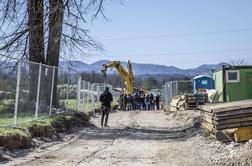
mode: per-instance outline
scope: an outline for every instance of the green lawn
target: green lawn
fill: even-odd
[[[8,126],[13,125],[14,119],[14,113],[0,113],[0,126]],[[24,124],[33,120],[34,120],[34,113],[30,112],[27,113],[23,112],[22,113],[18,113],[17,116],[17,124],[20,125]],[[37,118],[44,117],[48,116],[48,113],[39,113]]]
[[[86,101],[83,105],[81,102],[80,107],[80,111],[84,111],[83,110],[86,112],[87,110],[87,112],[92,111],[92,105],[91,101],[90,103],[86,103]],[[76,108],[77,100],[75,99],[69,99],[68,102],[68,108],[71,109],[76,110]],[[95,110],[96,108],[100,108],[100,104],[99,102],[95,102],[94,105]],[[60,100],[60,103],[64,103],[65,107],[67,106],[67,100]]]
[[[0,128],[0,136],[16,135],[19,134],[17,135],[24,136],[28,136],[28,133],[23,130],[11,128]]]
[[[7,100],[3,101],[3,99],[0,103],[0,126],[9,126],[13,125],[14,117],[14,111],[12,107],[12,109],[8,109],[13,102],[14,101]],[[18,112],[17,117],[17,125],[22,125],[26,123],[34,120],[35,109],[34,112]],[[92,103],[84,103],[84,106],[81,102],[80,109],[82,111],[83,111],[87,112],[92,111]],[[76,110],[76,101],[75,99],[71,99],[68,101],[68,105],[69,109]],[[48,116],[48,113],[40,113],[39,111],[38,116],[38,118],[44,117]],[[68,106],[67,105],[67,101],[65,100],[60,100],[61,105],[63,102],[64,107]],[[100,108],[100,104],[101,103],[97,102],[94,104],[94,108]]]
[[[3,112],[8,112],[9,108],[12,106],[14,106],[14,100],[10,99],[5,99],[7,100],[0,100],[0,113]]]

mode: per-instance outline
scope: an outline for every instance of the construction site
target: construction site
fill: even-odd
[[[244,48],[251,40],[252,28],[224,28],[234,22],[244,27],[249,25],[243,18],[248,16],[250,2],[242,3],[197,2],[193,0],[189,6],[176,2],[163,2],[155,6],[153,2],[136,2],[130,0],[126,2],[111,2],[100,0],[81,1],[77,0],[61,1],[25,0],[15,1],[0,1],[0,18],[2,18],[0,32],[0,165],[17,166],[77,166],[81,165],[128,166],[207,166],[217,165],[248,166],[252,165],[252,60],[249,54],[252,49]],[[125,49],[131,51],[131,55],[115,54]],[[231,18],[234,9],[241,12]],[[111,22],[107,20],[107,15],[116,19]],[[216,23],[210,29],[207,21]],[[141,15],[149,9],[155,12]],[[120,20],[125,20],[132,26],[127,26]],[[199,25],[206,26],[206,30],[200,30]],[[111,10],[106,16],[106,8]],[[193,48],[203,48],[193,52]],[[217,30],[222,24],[224,29]],[[158,27],[159,33],[153,32]],[[217,12],[221,17],[215,18]],[[168,26],[167,21],[174,24]],[[149,23],[151,18],[156,21]],[[168,49],[168,53],[161,52]],[[134,33],[143,35],[134,36]],[[94,34],[88,34],[94,30]],[[109,22],[103,23],[104,19]],[[183,10],[184,14],[178,12]],[[134,25],[134,30],[130,28]]]

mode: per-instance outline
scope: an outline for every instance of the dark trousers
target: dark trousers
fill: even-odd
[[[149,102],[147,105],[147,110],[151,110],[151,104]]]
[[[160,109],[160,105],[159,102],[160,101],[156,102],[156,107],[158,111]]]
[[[108,119],[109,115],[109,112],[107,111],[102,110],[101,114],[102,112],[101,119],[101,127],[106,126],[107,126]],[[104,122],[104,117],[105,119],[105,125]]]

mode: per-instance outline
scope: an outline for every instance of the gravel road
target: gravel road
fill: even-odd
[[[221,159],[229,164],[233,160],[227,160],[230,158],[235,158],[226,152],[230,152],[236,147],[236,153],[240,153],[240,149],[244,149],[243,145],[230,147],[230,145],[225,145],[218,143],[214,140],[210,140],[204,137],[200,130],[195,122],[195,117],[190,113],[178,115],[171,115],[165,116],[163,112],[153,111],[132,111],[128,112],[123,112],[111,113],[109,119],[109,128],[99,128],[100,117],[94,118],[92,120],[96,127],[88,128],[81,131],[76,139],[63,146],[49,151],[38,157],[17,165],[41,166],[46,165],[59,166],[63,165],[72,166],[82,166],[113,165],[128,166],[169,165],[194,165],[204,165],[226,164],[224,163],[220,163]],[[221,155],[221,151],[225,151],[225,155]]]

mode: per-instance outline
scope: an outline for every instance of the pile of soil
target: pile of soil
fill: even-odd
[[[166,112],[166,118],[168,122],[168,127],[175,128],[184,128],[189,127],[194,125],[195,123],[200,122],[200,112],[196,110],[189,110],[185,111],[174,111]]]

